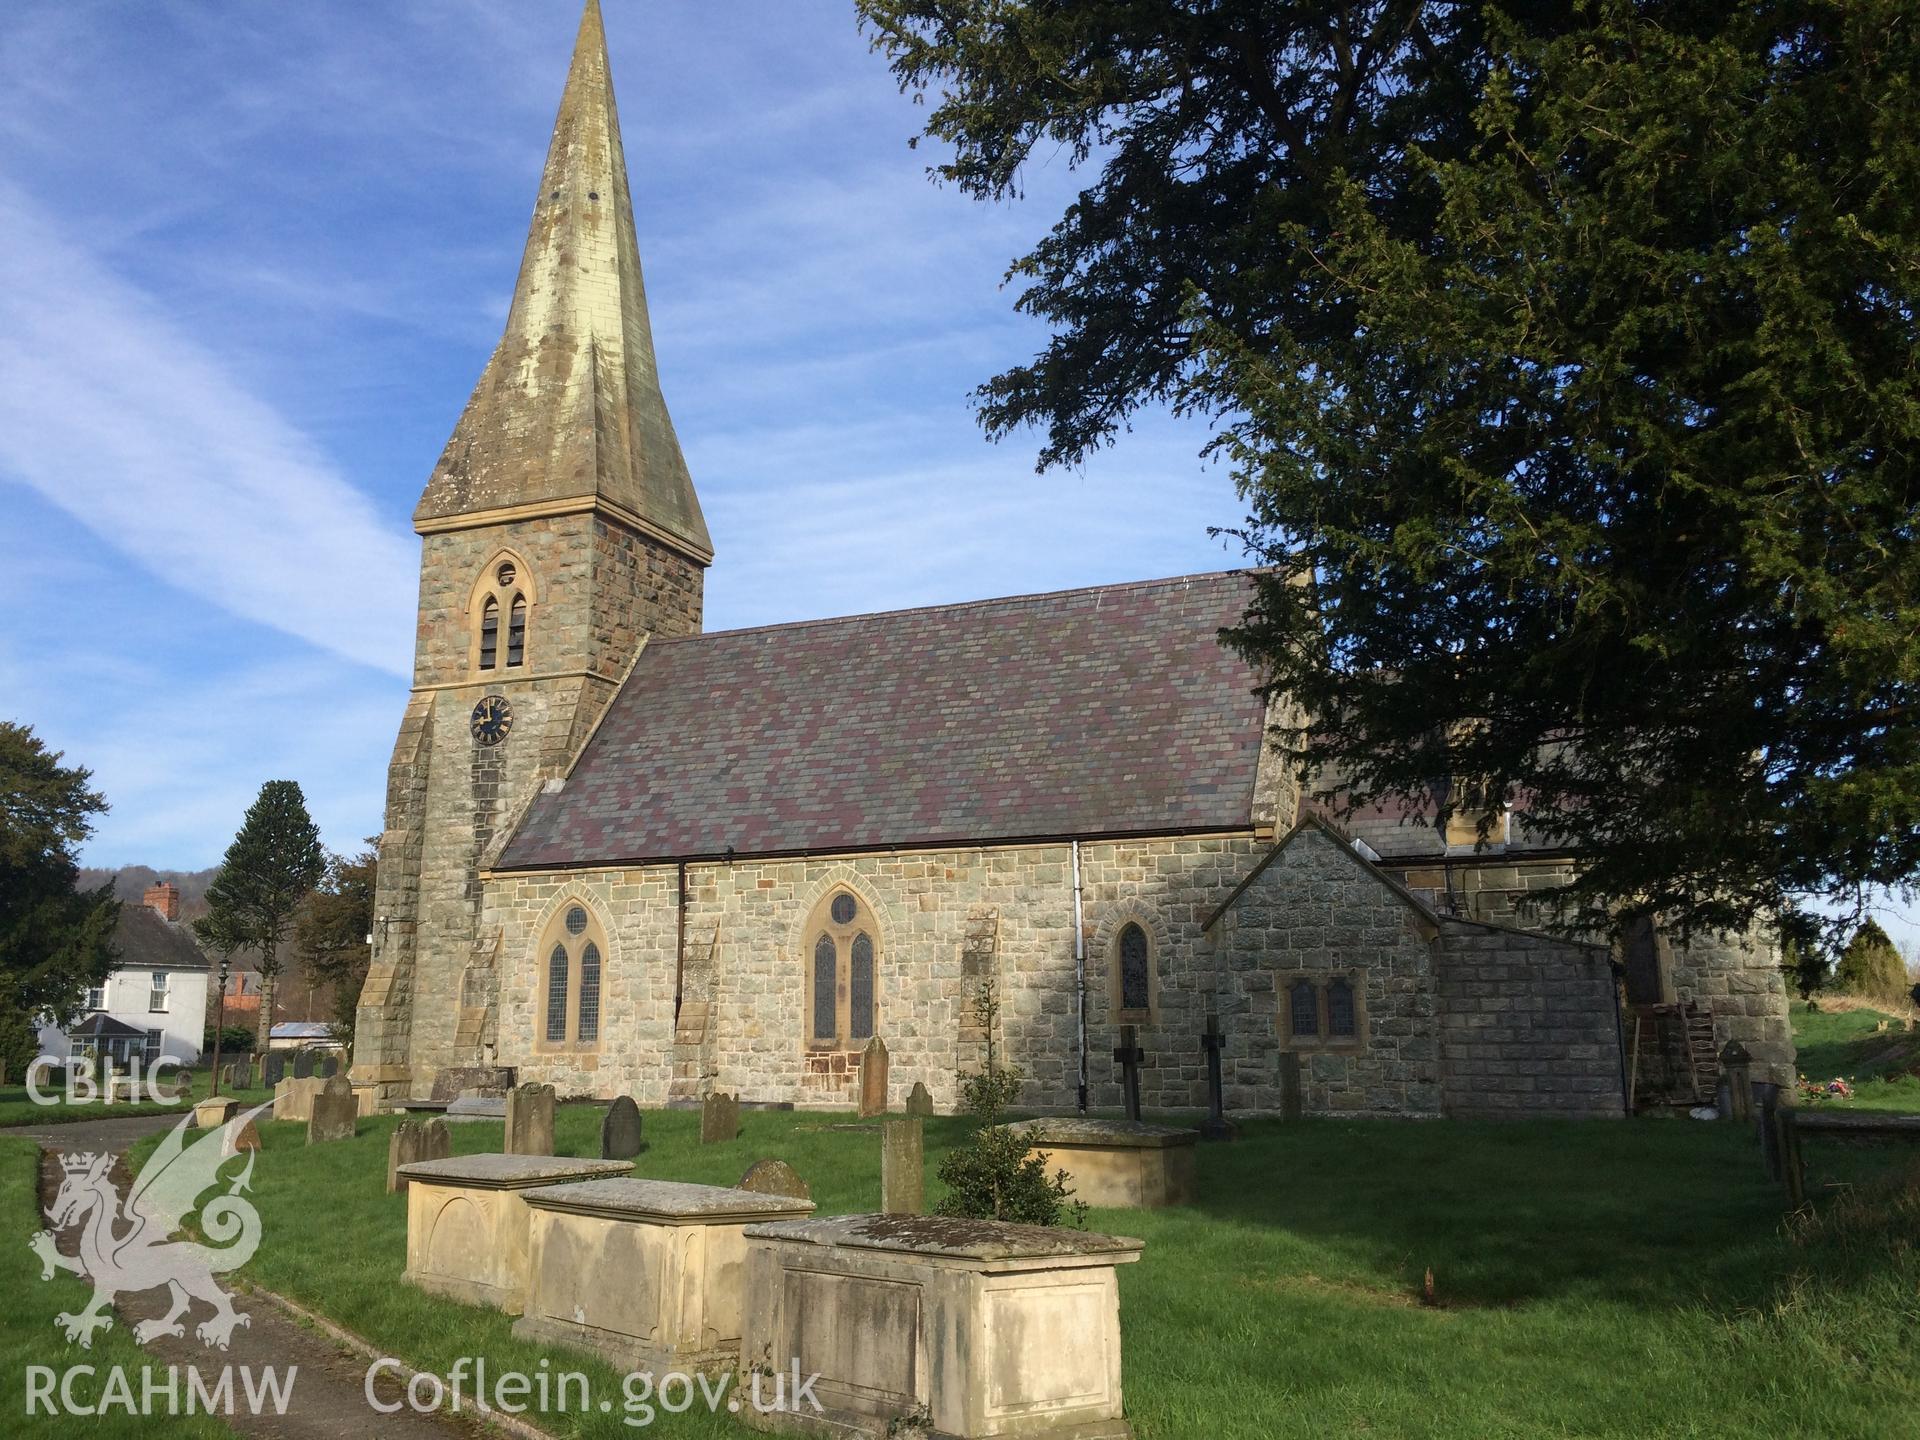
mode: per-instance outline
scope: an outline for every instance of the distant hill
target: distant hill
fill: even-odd
[[[115,898],[139,904],[148,886],[163,881],[171,882],[179,889],[181,901],[180,918],[184,921],[192,920],[206,912],[205,893],[218,872],[218,866],[198,871],[157,870],[140,864],[116,870],[100,868],[81,868],[77,885],[83,889],[92,889],[112,880]]]

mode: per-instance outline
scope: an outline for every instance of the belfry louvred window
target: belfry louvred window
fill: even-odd
[[[525,644],[527,607],[524,597],[516,594],[510,604],[506,666],[518,667],[523,664]]]
[[[499,632],[499,605],[496,598],[488,596],[483,604],[480,634],[479,657],[479,669],[490,670],[496,668]]]

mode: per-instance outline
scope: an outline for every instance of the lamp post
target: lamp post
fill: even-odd
[[[214,1034],[212,1072],[209,1097],[219,1095],[222,1032],[224,1027],[224,1011],[225,989],[229,974],[230,956],[222,955],[218,971],[218,988]]]

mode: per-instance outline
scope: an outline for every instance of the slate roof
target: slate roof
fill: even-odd
[[[1011,840],[1249,829],[1264,715],[1251,670],[1217,641],[1217,631],[1243,617],[1250,584],[1242,571],[650,641],[561,791],[539,795],[498,863],[505,870],[683,858],[807,853]]]
[[[154,969],[174,971],[207,970],[210,964],[185,925],[167,921],[148,905],[128,901],[121,903],[112,942],[116,951],[114,970]]]

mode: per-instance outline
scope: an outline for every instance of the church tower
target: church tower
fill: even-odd
[[[371,968],[358,1007],[353,1077],[388,1098],[426,1094],[440,1070],[492,1063],[498,937],[482,924],[482,872],[488,856],[545,781],[564,773],[649,636],[697,633],[711,542],[658,382],[628,185],[598,0],[587,0],[504,332],[427,484],[413,521],[423,542],[414,683],[390,765]]]

